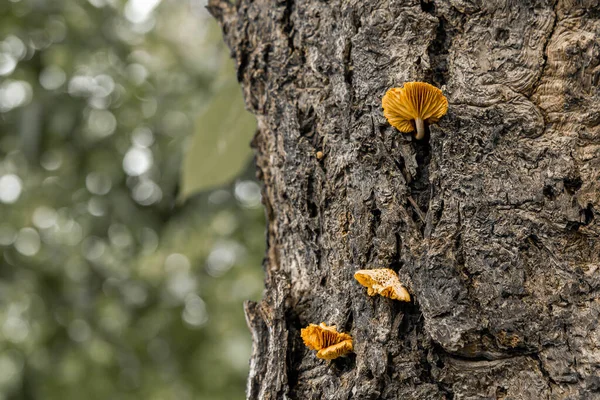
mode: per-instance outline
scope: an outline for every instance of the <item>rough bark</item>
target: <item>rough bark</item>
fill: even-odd
[[[237,64],[248,108],[256,114],[260,127],[254,142],[268,221],[265,294],[261,303],[246,303],[246,314],[254,341],[247,395],[249,399],[600,399],[600,332],[598,328],[600,276],[600,164],[600,6],[598,0],[377,0],[369,1],[347,0],[240,0],[235,6],[223,0],[212,0],[209,7],[219,21]],[[449,112],[422,142],[396,131],[384,120],[379,102],[388,88],[421,79],[441,87],[449,99]],[[330,362],[320,360],[303,345],[298,331],[305,325],[325,321],[354,336],[355,355]],[[372,296],[352,278],[357,269],[388,266],[397,271],[415,299],[411,305]]]

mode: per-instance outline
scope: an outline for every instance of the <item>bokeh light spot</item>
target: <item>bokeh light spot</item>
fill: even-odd
[[[89,133],[90,139],[100,139],[104,138],[113,134],[117,126],[117,121],[114,115],[110,111],[106,110],[97,110],[93,109],[95,110],[90,110],[87,122],[87,126]]]
[[[66,81],[66,74],[59,66],[51,65],[53,66],[46,67],[40,74],[39,80],[41,85],[47,90],[55,90],[61,87]]]
[[[35,209],[32,217],[34,225],[40,229],[47,229],[55,225],[58,217],[56,211],[49,207],[44,206],[40,206]]]
[[[87,259],[91,261],[95,261],[99,259],[105,252],[106,248],[106,244],[99,238],[94,236],[89,236],[91,237],[86,238],[82,244],[82,250],[84,255]]]
[[[26,56],[27,52],[27,48],[21,39],[13,35],[9,35],[11,36],[6,37],[4,41],[0,45],[0,49],[5,52],[10,54],[18,60],[22,59]]]
[[[0,53],[0,76],[4,76],[9,75],[13,72],[17,64],[17,60],[10,54],[2,53]]]
[[[206,308],[205,302],[198,296],[194,294],[189,294],[191,295],[186,296],[184,309],[182,313],[182,317],[185,322],[190,325],[196,327],[200,327],[208,322],[208,314]]]
[[[62,154],[56,150],[50,150],[42,154],[40,161],[41,166],[48,171],[55,171],[60,168],[62,164],[63,158]]]
[[[219,189],[214,191],[210,194],[208,199],[209,203],[215,204],[218,205],[222,204],[228,201],[231,197],[231,193],[228,191],[223,189]]]
[[[22,191],[22,187],[23,183],[19,177],[13,174],[8,174],[0,177],[0,202],[10,204],[16,202],[20,196]]]
[[[149,170],[152,165],[153,161],[152,152],[146,148],[138,147],[134,146],[129,149],[126,154],[123,160],[123,168],[126,173],[131,176],[139,176],[143,174]]]
[[[35,229],[31,228],[24,228],[20,230],[14,245],[18,252],[26,256],[33,256],[39,252],[41,245],[41,241],[40,237],[38,233]]]
[[[242,181],[235,184],[235,191],[234,191],[236,199],[245,207],[250,208],[255,208],[260,206],[261,200],[261,191],[260,187],[256,182],[252,181]]]
[[[18,107],[28,104],[31,100],[33,93],[31,85],[25,81],[14,81],[6,80],[0,87],[0,112],[6,112]]]
[[[218,277],[223,275],[230,269],[231,269],[236,262],[245,252],[243,246],[236,242],[232,241],[217,242],[207,257],[206,266],[207,271],[211,276]]]
[[[136,145],[140,147],[150,147],[154,142],[154,136],[151,130],[147,127],[139,127],[133,131],[132,136],[132,142]]]
[[[69,337],[73,340],[77,342],[84,342],[89,340],[91,336],[91,330],[87,322],[81,319],[75,319],[69,324],[68,331]]]
[[[87,209],[90,214],[96,217],[100,217],[105,215],[106,211],[106,205],[103,199],[102,199],[98,197],[93,197],[91,198],[90,198],[87,205]]]
[[[2,332],[5,338],[14,343],[19,343],[23,342],[27,339],[30,330],[28,321],[24,319],[21,313],[12,305],[11,305],[8,310],[7,316],[2,326]]]
[[[135,186],[132,192],[132,196],[136,202],[137,202],[141,205],[147,206],[159,202],[162,198],[162,191],[158,185],[154,182],[148,179],[141,179],[139,183]]]
[[[97,195],[106,195],[111,190],[112,184],[111,178],[105,174],[101,173],[92,172],[86,176],[86,187],[90,193]]]
[[[112,245],[121,248],[126,248],[131,246],[133,242],[133,239],[129,230],[125,225],[121,224],[114,223],[109,226],[108,233],[109,239]]]
[[[130,22],[139,24],[145,22],[151,15],[153,10],[157,7],[161,0],[129,0],[125,7],[125,16]]]

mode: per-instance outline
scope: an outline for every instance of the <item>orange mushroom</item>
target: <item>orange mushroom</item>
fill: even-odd
[[[367,294],[370,296],[377,294],[397,300],[401,301],[410,302],[410,295],[406,288],[402,285],[397,275],[393,270],[384,268],[385,269],[358,270],[354,275],[355,279],[362,285],[368,288]]]
[[[323,323],[319,325],[311,324],[307,327],[301,330],[301,336],[306,346],[312,350],[318,350],[317,357],[323,359],[331,360],[353,351],[352,337],[345,333],[337,332],[336,325],[328,326]]]
[[[448,102],[441,90],[430,84],[423,82],[406,82],[402,88],[392,88],[387,91],[382,100],[384,115],[390,124],[400,131],[405,133],[417,130],[416,139],[422,139],[425,134],[425,129],[424,122],[431,123],[435,123],[447,112]]]

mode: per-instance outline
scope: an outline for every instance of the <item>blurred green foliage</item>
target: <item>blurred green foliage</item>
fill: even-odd
[[[264,222],[259,189],[248,164],[236,181],[177,203],[183,153],[194,134],[223,134],[203,125],[201,115],[214,106],[215,78],[223,74],[227,52],[201,0],[1,0],[0,5],[0,399],[242,399],[251,343],[243,316],[241,301],[259,297],[262,284],[261,262],[264,249]],[[196,164],[182,174],[204,176],[218,184],[224,180],[202,170],[210,165]],[[233,157],[243,160],[248,154],[237,153]],[[219,143],[213,136],[208,143]]]
[[[245,110],[241,91],[233,70],[233,61],[229,60],[231,65],[227,70],[227,75],[223,83],[218,84],[210,105],[204,111],[196,121],[197,130],[185,156],[181,179],[181,197],[185,199],[197,192],[218,186],[230,181],[242,172],[251,154],[249,144],[256,130],[256,119],[252,114]]]

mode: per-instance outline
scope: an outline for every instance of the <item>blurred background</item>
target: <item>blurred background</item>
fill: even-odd
[[[255,131],[255,120],[244,111],[239,86],[218,29],[201,0],[0,0],[0,399],[243,399],[251,342],[242,311],[242,300],[260,298],[262,287],[262,259],[264,251],[264,216],[249,143]]]

